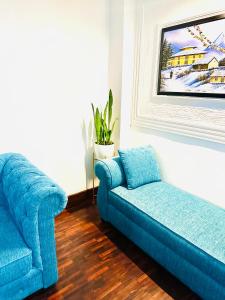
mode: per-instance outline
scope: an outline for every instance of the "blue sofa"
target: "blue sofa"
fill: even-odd
[[[26,160],[21,154],[0,154],[0,300],[16,300],[23,299],[34,292],[42,288],[46,288],[57,281],[57,263],[54,232],[54,217],[63,210],[67,202],[66,194],[59,187],[40,171]]]
[[[225,213],[223,209],[216,206],[188,193],[177,188],[163,181],[154,182],[143,185],[135,189],[128,190],[126,184],[126,180],[120,157],[97,162],[95,166],[95,171],[100,181],[97,198],[97,205],[101,218],[114,226],[160,264],[179,279],[191,289],[204,299],[214,300],[220,300],[225,299]]]

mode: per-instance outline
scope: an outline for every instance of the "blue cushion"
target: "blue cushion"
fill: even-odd
[[[130,191],[124,187],[120,186],[115,188],[109,192],[109,203],[128,218],[175,252],[179,255],[223,285],[225,285],[225,253],[224,249],[225,241],[225,211],[222,209],[201,199],[164,182],[157,182],[145,185]]]
[[[161,180],[159,167],[156,159],[155,154],[151,146],[143,146],[145,147],[132,148],[125,150],[118,150],[120,156],[125,173],[127,184],[128,189],[133,189],[145,184],[153,182],[156,182]]]
[[[21,236],[8,211],[4,208],[0,206],[0,287],[23,276],[31,270],[32,266],[32,253],[30,249],[26,245]]]

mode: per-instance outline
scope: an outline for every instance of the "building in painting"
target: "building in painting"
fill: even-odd
[[[219,62],[219,67],[225,67],[225,58],[222,58]]]
[[[204,58],[196,60],[193,64],[193,69],[196,70],[207,70],[211,69],[218,68],[219,64],[219,62],[215,57],[211,56],[205,56]]]
[[[225,69],[221,69],[223,70],[216,70],[211,74],[210,79],[210,83],[217,84],[224,84],[225,82]]]
[[[181,66],[190,65],[194,64],[197,60],[202,59],[204,58],[207,52],[203,50],[198,49],[196,46],[187,46],[182,48],[181,47],[180,51],[171,56],[167,63],[167,67],[174,67]]]

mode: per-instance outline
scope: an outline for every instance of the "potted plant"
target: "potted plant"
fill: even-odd
[[[113,101],[113,97],[111,89],[110,89],[109,93],[109,97],[107,102],[102,112],[98,107],[96,109],[92,102],[92,106],[94,121],[95,131],[95,135],[96,141],[95,139],[94,147],[95,157],[98,158],[103,159],[111,157],[114,155],[114,144],[111,139],[111,138],[114,128],[116,120],[112,123],[112,113]]]

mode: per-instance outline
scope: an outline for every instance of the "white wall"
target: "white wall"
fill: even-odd
[[[129,75],[129,63],[132,64],[132,58],[127,59],[126,43],[125,42],[123,57],[123,80],[121,84],[123,87],[121,105],[122,109],[121,114],[121,127],[120,142],[121,146],[125,147],[146,144],[152,144],[158,155],[161,165],[164,179],[173,184],[183,189],[200,196],[220,206],[225,207],[225,186],[224,182],[225,168],[225,145],[218,144],[185,137],[173,134],[168,134],[158,131],[130,128],[131,94],[128,94],[132,87],[127,87],[126,83],[126,79]],[[171,0],[147,0],[150,13],[149,17],[153,31],[158,25],[176,21],[177,20],[205,13],[215,12],[215,10],[225,9],[225,2],[218,0],[211,1],[209,0],[191,0],[187,1]],[[131,17],[136,12],[130,12],[131,8],[129,6],[132,1],[126,1],[127,5],[124,22],[125,26],[124,33],[124,40],[128,39],[132,30],[132,25],[127,18]],[[155,67],[152,64],[152,73]]]
[[[91,114],[90,105],[91,101],[99,104],[106,100],[108,89],[108,49],[109,39],[108,2],[104,0],[78,0],[68,1],[60,0],[56,1],[46,0],[0,0],[0,78],[1,82],[0,95],[1,110],[0,125],[0,152],[21,152],[40,168],[57,181],[65,190],[69,194],[75,193],[90,187],[90,182],[92,169],[91,160],[90,138],[92,130],[90,123]]]
[[[116,150],[119,146],[120,124],[121,122],[120,117],[120,106],[121,92],[122,72],[123,58],[122,60],[123,48],[123,24],[124,4],[124,0],[109,0],[109,74],[108,72],[109,85],[113,92],[114,98],[114,108],[115,116],[118,120],[116,124],[115,129],[114,135],[116,143],[115,142]]]
[[[0,98],[1,107],[0,130],[1,139],[0,152],[14,151],[22,153],[58,182],[70,194],[78,192],[91,186],[92,171],[91,158],[91,138],[92,132],[90,102],[103,103],[107,97],[108,87],[112,87],[115,98],[115,117],[120,117],[120,103],[122,105],[120,135],[121,145],[134,145],[151,143],[157,150],[166,180],[220,205],[225,206],[225,190],[223,186],[225,165],[225,157],[224,146],[188,138],[151,131],[135,130],[130,128],[130,100],[126,90],[122,90],[124,78],[128,76],[123,58],[127,55],[124,40],[129,39],[132,28],[124,29],[124,5],[134,0],[91,0],[58,1],[42,0],[16,0],[8,1],[0,0],[0,77],[1,81]],[[171,0],[148,0],[153,12],[153,26],[161,22],[165,23],[177,19],[217,9],[225,8],[224,1],[194,0],[185,1]],[[118,146],[119,126],[114,138]]]

